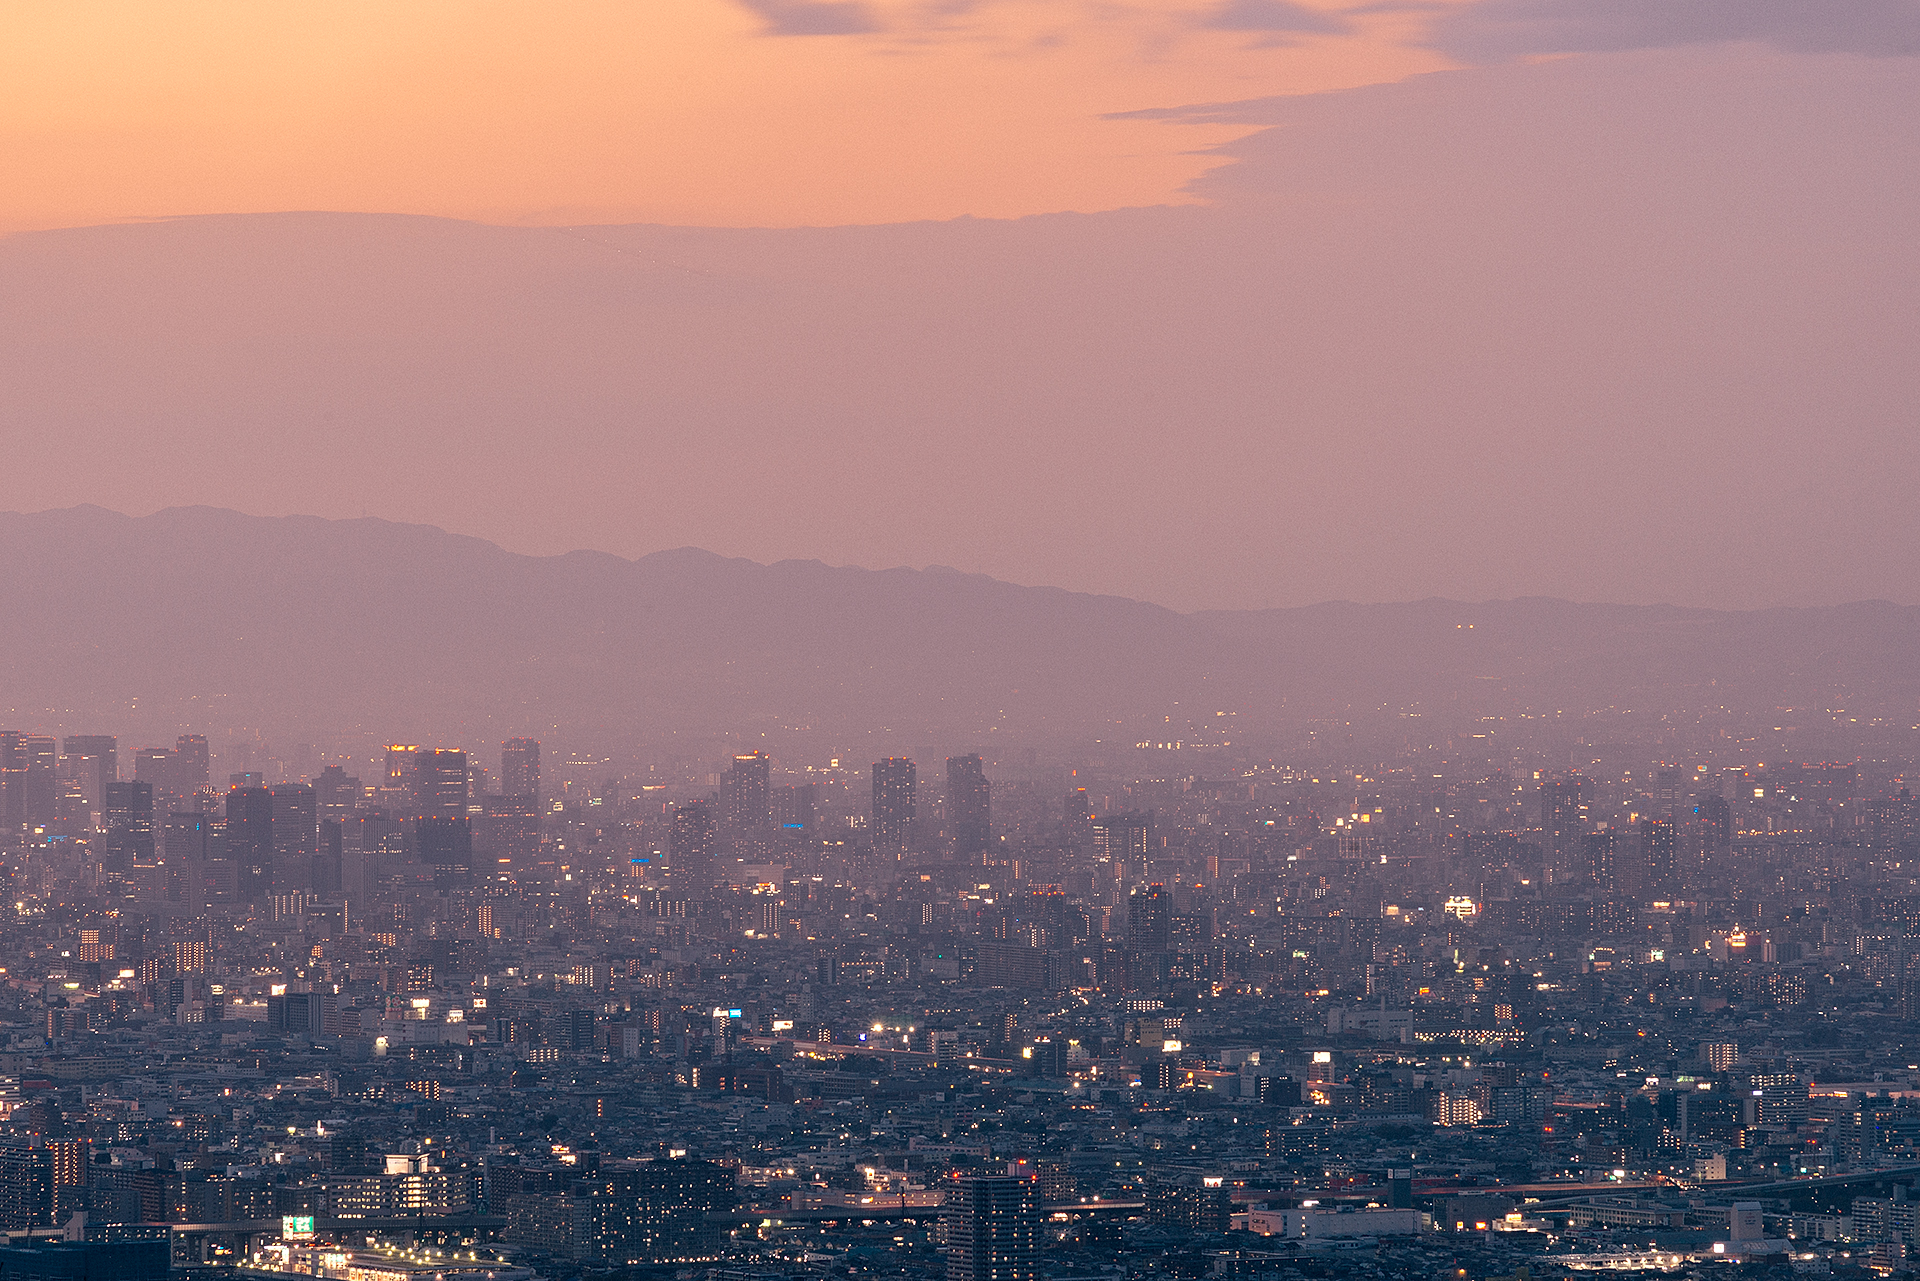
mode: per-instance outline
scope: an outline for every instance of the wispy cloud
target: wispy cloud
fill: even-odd
[[[1920,54],[1920,0],[1487,0],[1448,13],[1434,25],[1431,44],[1465,61],[1494,62],[1535,54],[1610,51],[1736,41],[1755,41],[1798,52],[1845,52],[1879,56]]]
[[[1217,30],[1282,33],[1342,33],[1350,28],[1343,18],[1288,0],[1226,0],[1204,18],[1202,25]]]
[[[798,36],[864,34],[881,30],[881,25],[866,5],[857,0],[740,0],[766,22],[765,33],[771,35]]]

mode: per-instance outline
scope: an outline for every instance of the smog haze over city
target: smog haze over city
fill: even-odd
[[[0,12],[0,1281],[1315,1281],[1901,1277],[1920,1266],[1920,253],[1920,0],[676,0],[102,3]]]

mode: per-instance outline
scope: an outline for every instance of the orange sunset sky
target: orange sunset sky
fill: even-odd
[[[1249,131],[1245,126],[1109,118],[1114,112],[1328,90],[1394,80],[1449,64],[1421,42],[1432,6],[1348,6],[1279,0],[696,0],[203,0],[189,3],[106,0],[82,5],[0,5],[0,144],[10,176],[0,188],[0,233],[173,215],[303,209],[412,212],[504,223],[653,222],[739,226],[859,223],[1101,209],[1183,200],[1182,186],[1213,163],[1205,149]]]

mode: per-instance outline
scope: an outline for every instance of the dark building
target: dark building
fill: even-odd
[[[912,760],[905,758],[889,758],[873,764],[870,777],[872,838],[875,846],[893,849],[904,847],[911,838],[916,806],[916,766]]]
[[[1128,903],[1128,928],[1129,946],[1135,953],[1158,953],[1170,950],[1172,897],[1161,884],[1152,884],[1132,891]]]
[[[1618,876],[1616,834],[1611,828],[1585,833],[1582,842],[1587,875],[1606,891],[1615,889]]]
[[[343,892],[342,878],[344,834],[342,821],[329,817],[321,820],[318,847],[313,857],[310,887],[313,893],[324,900],[336,899]]]
[[[456,749],[436,749],[429,752],[417,753],[414,769],[414,793],[417,816],[463,817],[467,814],[469,778],[466,753]]]
[[[1042,1210],[1036,1180],[1010,1176],[960,1178],[951,1185],[942,1213],[942,1224],[948,1250],[947,1281],[1037,1281]]]
[[[207,740],[203,735],[187,734],[177,737],[174,752],[174,785],[181,795],[189,797],[210,784],[210,757]]]
[[[117,737],[108,735],[73,735],[65,738],[62,746],[71,776],[79,780],[90,805],[95,811],[106,808],[106,786],[117,779]]]
[[[25,1240],[0,1246],[0,1277],[7,1281],[165,1281],[171,1265],[171,1246],[168,1231],[163,1228],[131,1230],[138,1238],[105,1241]]]
[[[775,796],[775,821],[782,830],[789,833],[810,831],[814,825],[816,789],[814,784],[807,783],[779,788]]]
[[[1196,1233],[1216,1233],[1227,1231],[1231,1214],[1229,1194],[1223,1186],[1208,1187],[1177,1184],[1157,1184],[1147,1190],[1145,1198],[1147,1214],[1150,1221],[1160,1226],[1177,1228]]]
[[[317,1036],[332,1032],[337,1026],[337,997],[331,993],[291,993],[268,997],[267,1026],[269,1031]]]
[[[37,1142],[29,1144],[16,1141],[0,1147],[0,1229],[11,1231],[56,1226],[56,1154],[54,1146]]]
[[[540,766],[541,744],[536,740],[529,738],[514,738],[505,741],[501,747],[500,780],[502,796],[526,798],[537,811],[540,795]]]
[[[1555,883],[1589,880],[1582,843],[1586,822],[1585,779],[1576,773],[1565,777],[1542,781],[1539,794],[1539,823],[1550,880]]]
[[[695,801],[677,808],[669,836],[669,859],[671,873],[680,887],[691,890],[704,890],[715,884],[714,848],[714,825],[712,807],[708,801]]]
[[[239,787],[229,792],[226,805],[225,833],[228,859],[234,867],[236,897],[242,902],[264,903],[273,890],[274,805],[272,792],[263,787]]]
[[[980,755],[972,754],[947,759],[947,804],[949,828],[953,838],[955,852],[965,859],[984,855],[990,844],[991,814],[991,790]]]
[[[149,784],[136,781],[116,782],[107,785],[103,824],[107,833],[105,845],[109,870],[123,872],[135,864],[151,866],[155,855],[154,801],[153,789]]]
[[[147,784],[153,791],[156,813],[166,813],[182,807],[182,801],[176,786],[176,763],[174,750],[162,747],[141,747],[133,753],[133,779]]]
[[[58,792],[56,740],[48,736],[0,730],[0,818],[11,831],[49,826],[54,820]]]
[[[1701,800],[1695,811],[1696,830],[1700,868],[1703,875],[1710,875],[1723,868],[1730,852],[1733,829],[1731,806],[1725,798],[1716,794],[1710,794]]]
[[[617,1167],[606,1167],[575,1186],[575,1257],[613,1266],[707,1260],[720,1256],[727,1229],[708,1219],[733,1209],[737,1199],[734,1170],[700,1160],[641,1160]]]
[[[316,789],[309,784],[283,783],[269,789],[272,803],[272,849],[271,880],[275,890],[282,893],[311,889],[310,874],[318,838],[317,801]]]
[[[343,824],[352,817],[360,799],[361,784],[359,779],[347,775],[343,767],[331,764],[323,769],[314,784],[315,792],[316,816],[322,822],[332,820]]]
[[[1142,869],[1149,858],[1152,841],[1152,815],[1145,813],[1121,813],[1093,819],[1092,834],[1096,856],[1114,863],[1133,863]]]
[[[764,753],[756,751],[750,754],[736,755],[722,782],[721,798],[722,820],[730,834],[750,832],[766,827],[770,819],[770,758]]]
[[[523,793],[484,797],[483,812],[487,850],[497,866],[502,862],[515,873],[524,873],[535,864],[540,850],[540,828],[535,799]]]
[[[418,818],[414,825],[413,853],[418,862],[433,866],[436,888],[447,888],[465,884],[471,877],[473,854],[471,823],[465,816],[428,815]]]
[[[1669,819],[1642,819],[1639,824],[1641,867],[1641,893],[1651,899],[1671,894],[1675,886],[1677,846],[1675,824]]]

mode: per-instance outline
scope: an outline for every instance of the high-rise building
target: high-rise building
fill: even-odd
[[[415,814],[448,817],[466,816],[468,801],[468,773],[466,753],[458,749],[437,749],[418,753],[415,768]]]
[[[1092,825],[1093,842],[1097,858],[1112,862],[1133,862],[1142,867],[1149,858],[1152,841],[1152,815],[1148,813],[1120,813],[1094,819]]]
[[[318,838],[317,798],[314,786],[302,783],[282,783],[271,788],[272,828],[271,880],[275,891],[283,893],[310,889],[311,866]]]
[[[1604,889],[1610,891],[1618,888],[1619,868],[1617,862],[1617,848],[1616,833],[1610,828],[1586,833],[1582,839],[1584,871],[1586,875]]]
[[[746,833],[764,828],[770,821],[770,758],[763,752],[756,751],[749,754],[736,755],[722,781],[721,801],[722,821],[730,834]]]
[[[1128,900],[1129,946],[1135,952],[1166,952],[1170,946],[1172,914],[1172,897],[1162,884],[1151,884],[1134,890]]]
[[[964,858],[983,856],[991,843],[991,790],[980,755],[970,754],[947,759],[947,800],[948,822],[956,853]]]
[[[107,834],[105,845],[109,870],[124,872],[134,865],[152,866],[155,858],[154,795],[150,784],[138,781],[115,782],[107,784],[106,801],[102,822]]]
[[[528,798],[537,812],[540,793],[540,765],[541,745],[537,740],[522,737],[506,740],[501,746],[500,782],[502,796]]]
[[[390,744],[385,747],[385,775],[380,790],[380,802],[383,807],[396,814],[409,814],[417,811],[417,771],[420,749],[417,745]]]
[[[55,820],[59,792],[57,744],[53,737],[0,730],[0,819],[12,832],[47,827]]]
[[[344,825],[339,818],[322,818],[319,827],[319,838],[312,862],[312,871],[309,887],[314,894],[323,900],[333,900],[342,894],[342,880],[344,856]]]
[[[1542,831],[1542,842],[1552,882],[1590,879],[1578,865],[1584,862],[1582,840],[1586,828],[1585,779],[1575,772],[1562,778],[1551,778],[1542,782],[1539,793],[1539,824]]]
[[[1687,777],[1684,771],[1676,767],[1661,765],[1655,767],[1651,792],[1652,814],[1655,818],[1676,821],[1681,815],[1682,806],[1687,796]]]
[[[1084,787],[1068,792],[1064,807],[1064,833],[1070,845],[1082,851],[1092,842],[1095,818],[1089,795]]]
[[[725,1233],[714,1219],[737,1204],[736,1178],[733,1170],[704,1161],[652,1159],[604,1166],[575,1187],[573,1244],[577,1258],[615,1267],[654,1263],[691,1262],[719,1257]]]
[[[789,833],[810,831],[814,825],[815,811],[816,785],[811,783],[780,787],[775,794],[775,822],[780,828]]]
[[[184,734],[177,737],[174,750],[175,786],[182,794],[189,797],[210,784],[210,754],[205,736],[196,734]]]
[[[535,798],[524,793],[485,797],[483,804],[484,812],[485,847],[496,868],[502,867],[514,873],[526,873],[533,865],[540,850],[540,829]]]
[[[714,830],[712,808],[709,802],[701,800],[680,806],[675,812],[669,837],[669,866],[677,887],[691,891],[704,891],[715,883],[714,852],[713,848]]]
[[[1641,893],[1650,898],[1661,898],[1674,892],[1677,847],[1675,824],[1669,819],[1643,819],[1639,824],[1641,867]]]
[[[175,752],[171,749],[160,747],[141,747],[133,753],[134,779],[147,784],[152,790],[156,812],[164,814],[183,807],[176,784]]]
[[[942,1229],[948,1251],[947,1281],[1037,1281],[1042,1211],[1035,1179],[1009,1176],[978,1176],[958,1179],[951,1186],[942,1213]]]
[[[225,835],[229,861],[233,864],[236,897],[244,903],[264,903],[273,890],[274,807],[272,792],[263,786],[238,787],[228,793],[226,802]]]
[[[873,841],[876,846],[895,849],[903,847],[910,841],[915,817],[916,793],[916,765],[911,759],[895,757],[874,763],[871,772],[871,822]]]
[[[71,776],[80,781],[90,809],[96,813],[106,808],[106,784],[117,780],[117,737],[109,735],[72,735],[65,738],[62,746]]]
[[[1717,794],[1710,794],[1702,798],[1695,811],[1696,835],[1702,874],[1709,876],[1724,869],[1731,850],[1733,827],[1731,806],[1725,798]]]
[[[449,888],[463,885],[470,879],[473,861],[471,822],[466,815],[428,814],[417,819],[414,826],[414,856],[419,862],[433,866],[436,888]]]
[[[361,784],[358,778],[347,775],[344,768],[338,765],[330,765],[323,768],[314,783],[317,818],[323,822],[330,820],[345,824],[353,815],[361,797]]]

